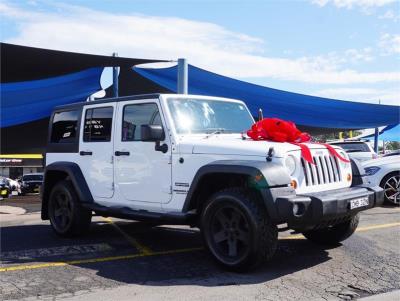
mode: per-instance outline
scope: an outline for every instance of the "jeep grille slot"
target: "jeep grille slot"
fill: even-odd
[[[305,184],[307,186],[335,183],[340,182],[342,178],[340,172],[339,164],[336,158],[330,155],[314,155],[313,158],[315,165],[309,163],[302,158],[301,161],[302,169],[304,174]]]

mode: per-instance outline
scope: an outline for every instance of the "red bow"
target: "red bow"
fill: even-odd
[[[302,156],[308,163],[314,164],[313,158],[310,150],[308,146],[302,143],[306,142],[310,142],[311,136],[307,133],[302,132],[298,130],[296,126],[293,122],[287,121],[282,120],[277,118],[265,118],[252,125],[251,129],[247,131],[247,135],[254,140],[258,141],[261,140],[266,140],[278,142],[286,142],[291,143],[300,147]],[[347,162],[351,162],[336,152],[336,151],[331,145],[325,144],[320,144],[325,146],[328,150],[332,156],[336,157],[342,161]]]

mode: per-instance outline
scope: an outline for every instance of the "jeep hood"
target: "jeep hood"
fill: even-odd
[[[222,135],[216,135],[207,138],[204,136],[201,137],[189,136],[182,137],[179,144],[181,153],[205,154],[224,155],[257,156],[266,156],[270,147],[273,147],[274,150],[273,157],[284,157],[287,152],[294,151],[299,151],[300,147],[290,143],[282,143],[267,141],[255,141],[248,138],[244,141],[241,136],[236,134],[224,134]],[[324,148],[324,146],[313,144],[308,144],[309,149]]]

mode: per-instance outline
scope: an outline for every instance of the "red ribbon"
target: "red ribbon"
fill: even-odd
[[[310,150],[308,146],[302,143],[306,142],[310,142],[311,136],[307,133],[299,131],[296,126],[293,122],[287,121],[282,120],[277,118],[265,118],[252,125],[251,129],[247,131],[247,135],[252,139],[257,141],[264,140],[279,142],[287,142],[295,145],[300,147],[302,156],[306,161],[312,164],[315,164]],[[331,145],[327,144],[320,144],[327,148],[331,155],[346,163],[351,162],[340,155]]]

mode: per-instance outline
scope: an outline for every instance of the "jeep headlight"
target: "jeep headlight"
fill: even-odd
[[[290,176],[291,176],[295,173],[296,169],[296,158],[291,155],[290,155],[286,157],[285,161],[285,165],[288,171]]]

